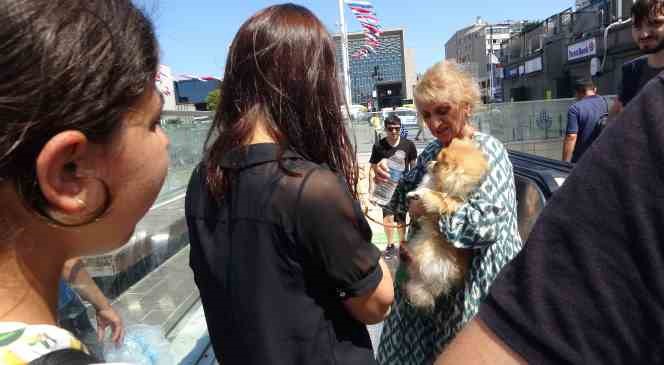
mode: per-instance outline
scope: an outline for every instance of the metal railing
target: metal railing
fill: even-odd
[[[194,168],[201,159],[205,141],[209,129],[214,116],[214,112],[202,111],[164,111],[160,118],[162,127],[169,137],[170,141],[170,146],[169,150],[170,160],[169,170],[164,184],[157,200],[157,204],[166,200],[170,199],[174,196],[183,192]]]
[[[214,116],[214,113],[209,111],[163,111],[160,118],[162,126],[166,126],[176,124],[187,124],[206,123],[211,121]]]
[[[472,124],[480,131],[492,135],[504,143],[509,149],[536,154],[544,157],[560,159],[562,151],[562,140],[565,134],[569,107],[577,100],[571,98],[563,99],[487,104],[478,107],[472,118]],[[371,114],[367,112],[366,116],[352,122],[350,132],[356,143],[359,152],[366,152],[361,149],[373,144],[375,140],[375,132],[369,121]],[[610,106],[615,99],[614,95],[605,96]]]
[[[163,121],[181,118],[176,122],[164,122],[163,127],[170,139],[170,164],[166,181],[156,203],[137,227],[134,235],[126,245],[113,252],[99,256],[86,258],[88,268],[103,291],[111,299],[116,299],[115,304],[129,320],[142,323],[160,324],[167,333],[197,299],[198,295],[188,268],[186,247],[188,243],[187,229],[184,220],[184,193],[192,172],[203,156],[204,145],[211,124],[212,112],[165,112],[162,116]],[[473,123],[481,131],[494,135],[512,149],[547,157],[559,158],[565,128],[567,111],[574,99],[553,100],[483,105],[478,109],[473,118]],[[349,122],[350,132],[358,147],[358,152],[369,152],[375,140],[375,129],[364,119]]]
[[[549,100],[482,105],[473,116],[472,123],[481,131],[492,135],[507,145],[509,149],[531,153],[541,156],[559,159],[566,126],[567,111],[574,99]],[[164,123],[164,129],[170,138],[170,164],[166,180],[153,209],[144,220],[147,222],[162,214],[161,209],[184,197],[185,190],[193,170],[202,159],[204,146],[211,123],[212,114],[205,112],[167,112],[162,117],[163,121],[177,117],[184,118],[179,123]],[[96,261],[97,270],[92,270],[101,275],[114,275],[134,265],[149,255],[158,239],[149,238],[162,232],[148,231],[141,237],[135,236],[129,244],[120,250],[128,253],[116,252],[102,259]],[[376,140],[376,131],[365,118],[349,122],[349,131],[359,153],[369,153]],[[135,247],[143,247],[132,251],[132,242],[148,242]],[[117,285],[113,285],[116,295],[120,292]],[[413,137],[416,129],[411,129],[409,138]],[[202,121],[194,118],[206,117],[208,121]],[[181,225],[178,219],[173,218],[174,224]],[[169,223],[165,223],[164,229],[168,229]],[[155,227],[151,222],[148,226]],[[178,234],[182,234],[178,228]]]

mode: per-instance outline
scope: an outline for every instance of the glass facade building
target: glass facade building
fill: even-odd
[[[365,42],[364,33],[348,33],[349,53],[349,66],[352,100],[352,104],[359,104],[366,105],[372,98],[376,84],[401,83],[401,89],[397,92],[406,99],[406,89],[404,42],[404,30],[386,30],[380,37],[380,46],[376,49],[377,53],[370,53],[367,57],[357,58],[352,56]],[[336,60],[340,75],[342,75],[342,55],[341,38],[338,34],[334,38],[336,45]],[[344,77],[339,77],[342,82]]]
[[[206,98],[210,92],[220,87],[220,81],[214,80],[205,81],[196,79],[192,79],[190,80],[186,80],[176,81],[175,84],[176,100],[180,103],[190,103],[197,104],[206,102]]]

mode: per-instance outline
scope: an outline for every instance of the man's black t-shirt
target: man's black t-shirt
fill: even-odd
[[[544,209],[520,255],[500,273],[479,313],[480,319],[513,350],[533,364],[664,364],[664,119],[664,73],[651,81],[614,122],[610,123]]]
[[[382,138],[378,143],[373,145],[370,161],[371,164],[378,164],[381,160],[392,157],[398,150],[404,151],[406,158],[406,166],[417,158],[417,150],[413,142],[405,138],[401,137],[398,144],[395,146],[390,145],[386,138]]]
[[[624,106],[628,104],[650,80],[657,76],[664,68],[653,68],[648,65],[648,56],[642,56],[624,64],[622,68],[622,81],[618,93],[618,97]]]
[[[283,167],[296,174],[287,175],[277,161],[279,146],[275,144],[257,144],[233,151],[225,156],[222,167],[238,172],[229,192],[220,203],[208,192],[204,168],[198,167],[192,176],[187,193],[185,210],[190,239],[190,264],[200,293],[212,344],[216,354],[223,364],[233,365],[270,364],[276,365],[343,364],[375,364],[370,338],[366,327],[350,315],[343,304],[345,299],[364,295],[375,289],[384,275],[379,264],[380,252],[371,242],[372,233],[358,202],[353,199],[343,179],[325,167],[306,160],[288,149],[283,155]]]

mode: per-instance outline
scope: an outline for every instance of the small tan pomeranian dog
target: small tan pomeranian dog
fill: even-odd
[[[406,293],[410,302],[417,307],[428,310],[433,310],[436,300],[440,295],[449,293],[452,288],[462,285],[470,264],[471,254],[470,250],[458,249],[451,245],[439,231],[438,224],[440,217],[454,213],[473,191],[478,188],[484,178],[488,168],[488,160],[470,139],[454,139],[449,146],[441,150],[435,161],[429,163],[427,173],[418,188],[407,195],[408,199],[419,199],[426,213],[417,219],[420,229],[410,241],[408,245],[411,261],[408,267],[409,279],[406,285]]]

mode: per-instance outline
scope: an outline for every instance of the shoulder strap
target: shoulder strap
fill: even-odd
[[[605,128],[608,121],[609,113],[609,108],[607,99],[603,96],[599,95],[603,100],[606,106],[606,112],[600,116],[596,123],[594,128],[593,129],[590,137],[593,142],[599,136],[603,130]]]
[[[609,104],[607,99],[602,95],[599,96],[603,99],[603,100],[605,104],[606,108],[606,114],[609,114]]]

